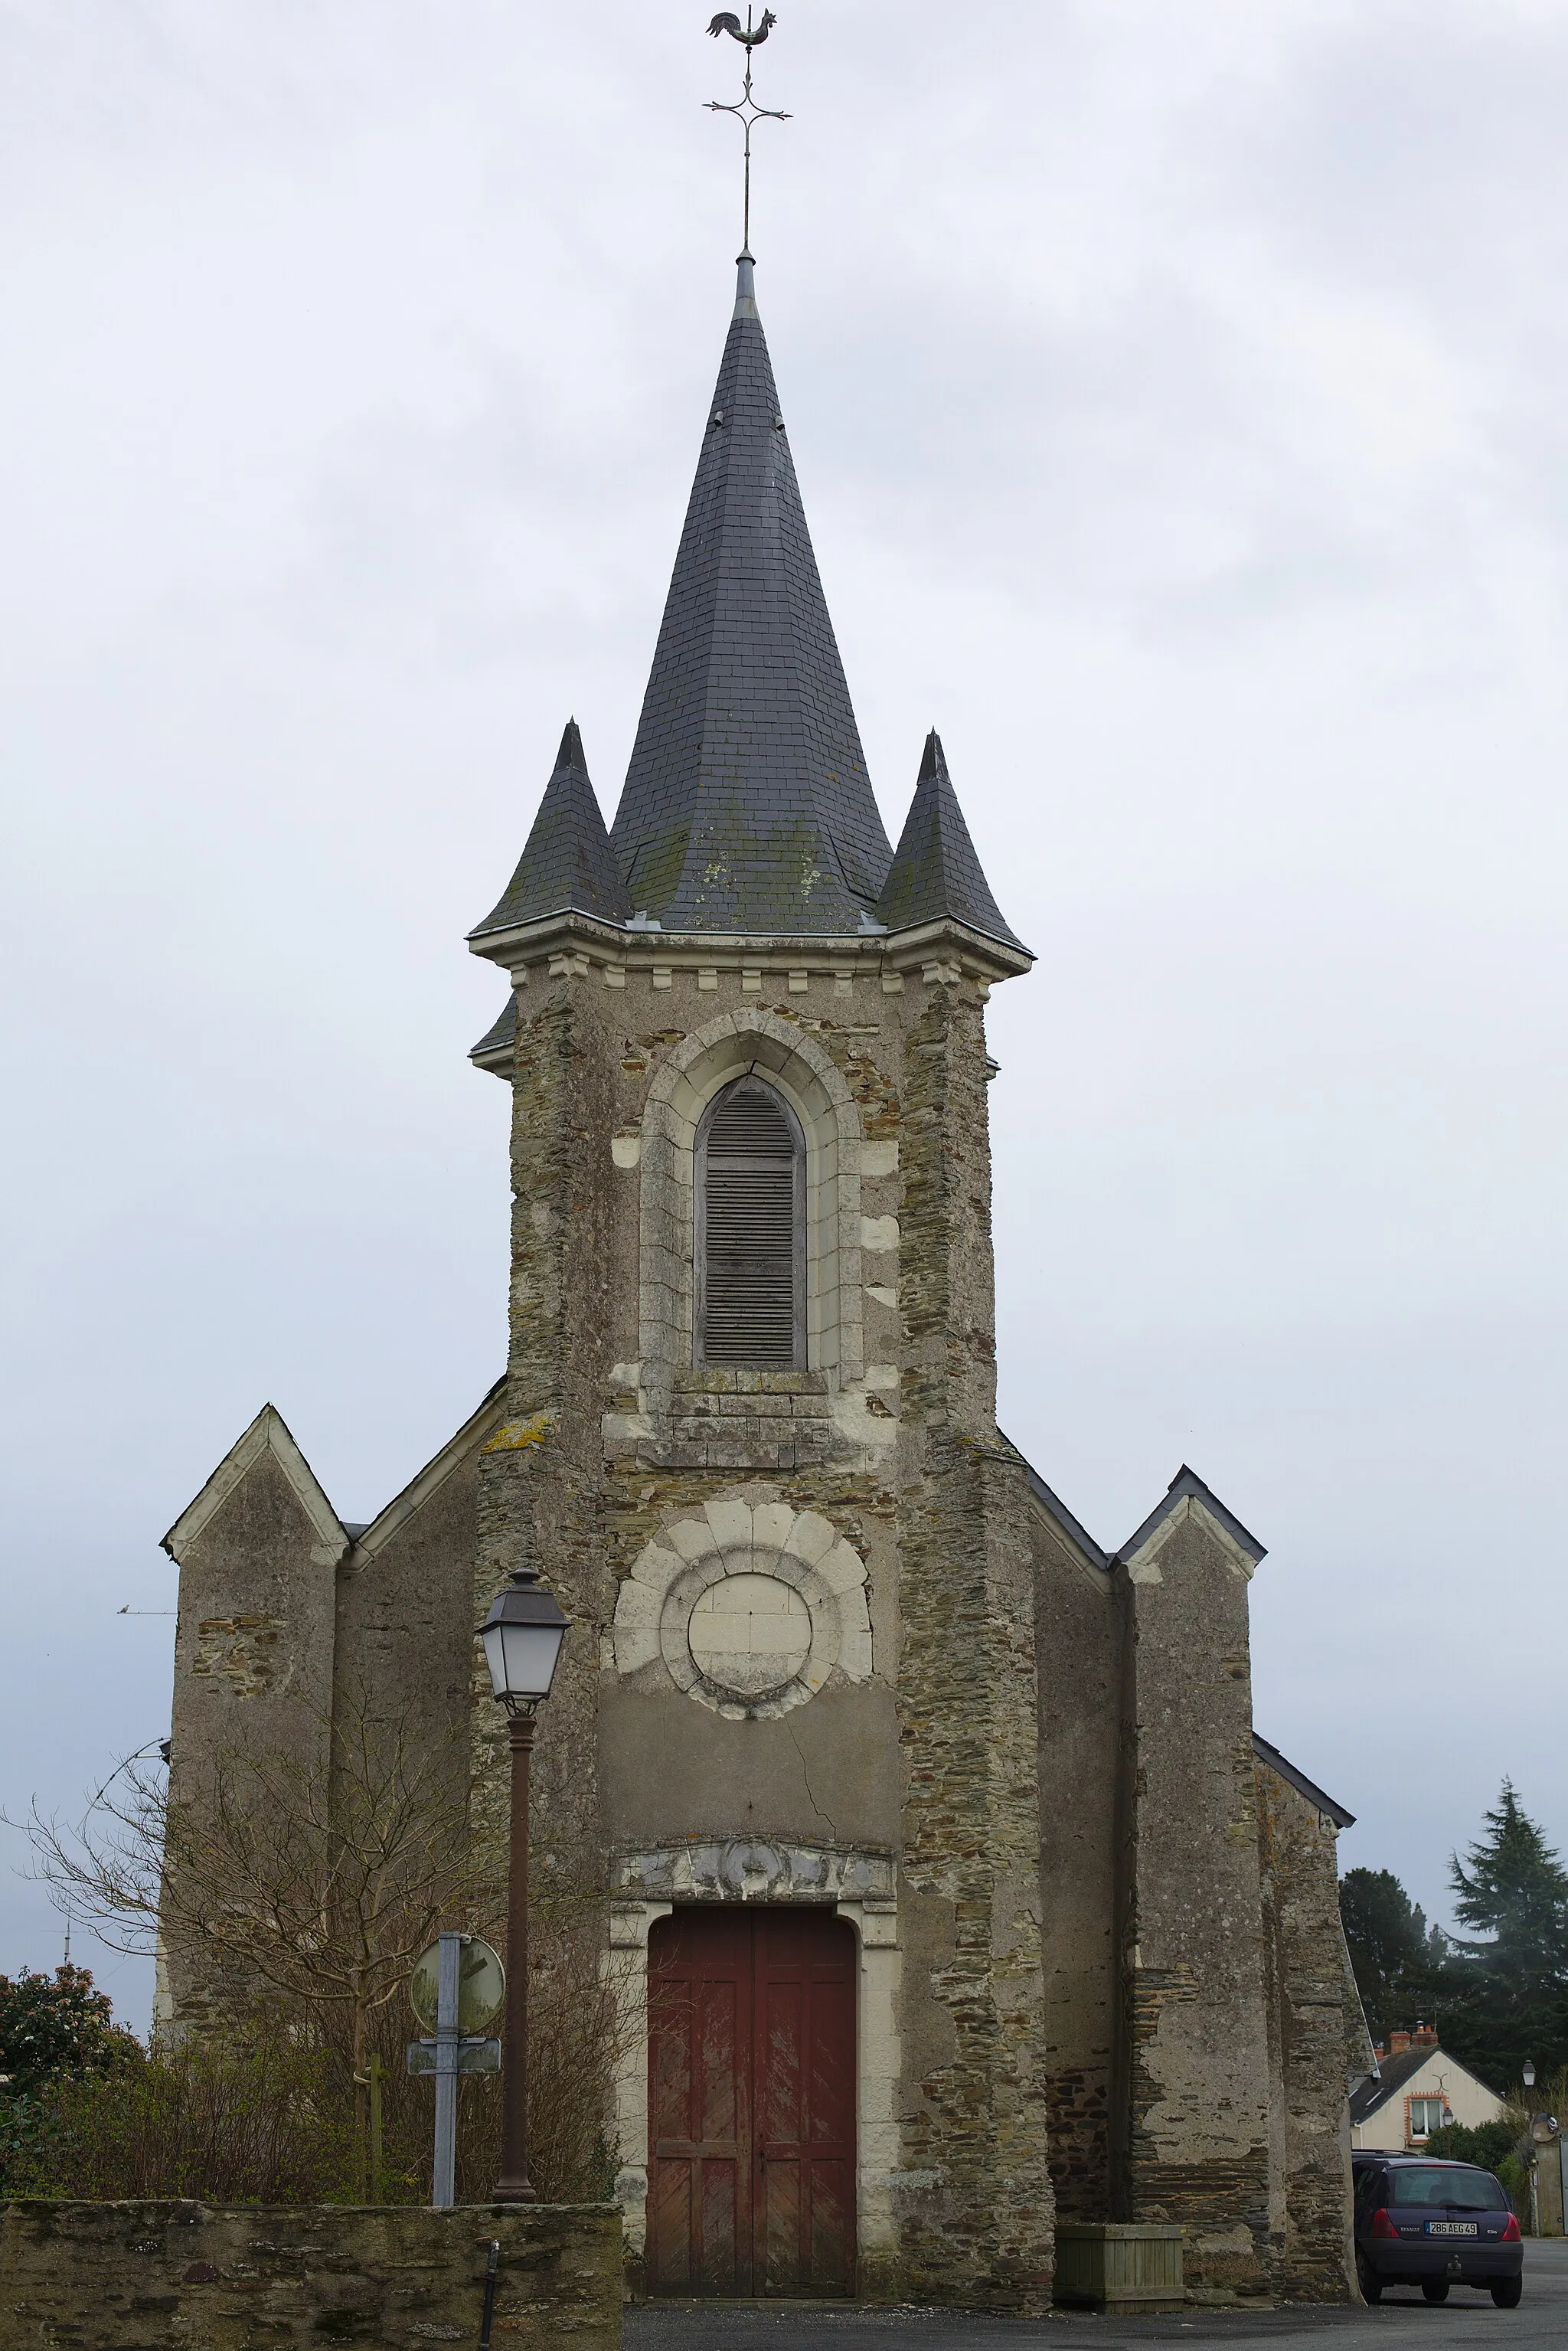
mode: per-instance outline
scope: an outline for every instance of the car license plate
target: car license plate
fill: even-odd
[[[1429,2221],[1427,2225],[1427,2234],[1435,2237],[1454,2237],[1475,2238],[1478,2233],[1477,2224],[1473,2222],[1459,2223]]]

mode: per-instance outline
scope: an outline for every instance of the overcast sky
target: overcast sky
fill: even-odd
[[[1186,1460],[1270,1549],[1252,1585],[1257,1723],[1360,1818],[1342,1859],[1392,1867],[1442,1917],[1447,1859],[1511,1771],[1528,1807],[1568,1844],[1564,1642],[1564,574],[1568,538],[1568,8],[1555,0],[1058,0],[1003,10],[787,0],[757,81],[794,120],[757,132],[757,281],[810,522],[880,800],[895,836],[934,722],[1002,909],[1040,959],[991,1009],[1003,1426],[1107,1549],[1124,1541]],[[370,1518],[470,1411],[504,1361],[507,1090],[465,1063],[502,991],[462,942],[511,871],[569,714],[613,811],[728,314],[738,230],[738,132],[701,103],[738,93],[739,51],[704,38],[707,0],[570,9],[517,0],[0,0],[0,678],[5,858],[5,1623],[0,1646],[0,1801],[78,1808],[121,1754],[168,1729],[171,1617],[176,1583],[157,1540],[264,1401],[277,1405],[344,1517]],[[0,1969],[57,1960],[59,1929],[37,1889],[0,1871]],[[111,1989],[140,2022],[148,1970],[107,1963]]]

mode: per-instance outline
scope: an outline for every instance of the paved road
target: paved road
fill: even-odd
[[[1291,2306],[1257,2314],[1198,2312],[1125,2321],[1061,2313],[1039,2322],[913,2310],[878,2310],[814,2305],[676,2304],[652,2305],[625,2314],[624,2351],[1140,2351],[1145,2345],[1263,2346],[1281,2351],[1468,2351],[1483,2345],[1492,2351],[1568,2351],[1568,2240],[1526,2243],[1524,2299],[1517,2311],[1498,2311],[1488,2297],[1455,2287],[1447,2304],[1429,2305],[1414,2291],[1391,2292],[1375,2310]]]

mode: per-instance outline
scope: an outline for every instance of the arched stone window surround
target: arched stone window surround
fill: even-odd
[[[761,1008],[720,1015],[674,1047],[653,1078],[643,1117],[640,1220],[640,1351],[643,1390],[654,1409],[667,1404],[676,1374],[694,1363],[694,1155],[697,1127],[706,1105],[723,1086],[754,1068],[783,1094],[799,1119],[806,1142],[806,1330],[808,1366],[837,1387],[861,1378],[863,1365],[860,1232],[861,1124],[859,1110],[837,1065],[815,1040],[776,1014]]]

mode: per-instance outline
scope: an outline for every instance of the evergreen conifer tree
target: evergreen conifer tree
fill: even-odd
[[[1359,1867],[1348,1871],[1341,1883],[1341,1913],[1346,1939],[1369,2030],[1375,2043],[1386,2043],[1392,2032],[1429,2019],[1436,2005],[1448,1948],[1439,1928],[1428,1928],[1423,1911],[1411,1899],[1393,1872]]]
[[[1449,1864],[1457,1918],[1474,1933],[1453,1940],[1443,1973],[1441,2029],[1445,2044],[1500,2093],[1518,2085],[1525,2059],[1532,2059],[1542,2081],[1568,2063],[1568,1871],[1520,1803],[1511,1781],[1504,1780],[1497,1806],[1484,1814],[1485,1833],[1462,1862],[1456,1854]]]

